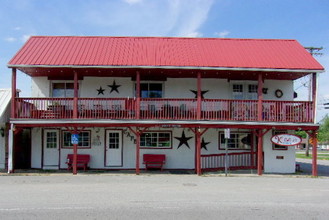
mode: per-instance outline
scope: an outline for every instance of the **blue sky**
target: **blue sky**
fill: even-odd
[[[208,37],[296,39],[304,46],[324,47],[323,51],[324,55],[316,58],[325,68],[329,70],[329,0],[324,0],[1,0],[0,19],[0,88],[10,88],[11,71],[6,66],[8,62],[17,51],[31,35],[72,35],[84,36],[88,35],[107,36],[163,36],[186,37]],[[329,102],[329,77],[327,72],[319,75],[319,103]],[[30,86],[30,77],[18,72],[18,86],[22,91],[22,96],[29,96]],[[300,79],[295,82],[295,87],[301,100],[307,100],[307,79]],[[319,105],[319,119],[329,112]]]

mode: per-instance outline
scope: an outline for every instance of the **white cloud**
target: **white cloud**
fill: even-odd
[[[3,39],[8,42],[15,42],[17,39],[13,37],[10,37]]]
[[[188,33],[183,37],[189,37],[193,38],[197,37],[201,37],[204,35],[202,33],[198,32],[190,32],[192,33]]]
[[[133,4],[139,3],[143,1],[141,0],[122,0],[125,2],[132,5]]]
[[[217,32],[216,31],[215,35],[221,38],[225,38],[226,36],[230,34],[230,31],[224,30],[225,31]]]
[[[13,30],[18,31],[22,29],[21,27],[17,26],[18,27],[14,27]]]

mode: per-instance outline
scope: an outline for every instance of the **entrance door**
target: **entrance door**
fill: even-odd
[[[106,135],[105,158],[105,166],[112,167],[121,167],[122,165],[122,149],[123,151],[122,144],[122,131],[120,130],[106,130]]]
[[[45,129],[44,131],[43,150],[43,168],[46,169],[59,169],[59,131],[54,129]]]

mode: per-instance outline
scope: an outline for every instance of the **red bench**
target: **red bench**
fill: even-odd
[[[90,155],[88,154],[77,154],[77,168],[83,168],[85,172],[88,167],[88,164],[90,160]],[[66,164],[68,165],[68,170],[72,169],[73,165],[73,154],[68,154],[67,156],[67,160]]]
[[[144,154],[143,157],[143,164],[145,164],[146,170],[150,169],[151,168],[157,168],[161,169],[162,172],[163,168],[164,163],[165,165],[166,156],[163,154]]]

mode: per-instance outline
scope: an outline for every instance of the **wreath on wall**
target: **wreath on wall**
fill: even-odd
[[[283,94],[282,90],[278,89],[275,91],[275,95],[277,98],[281,98],[283,95]]]

